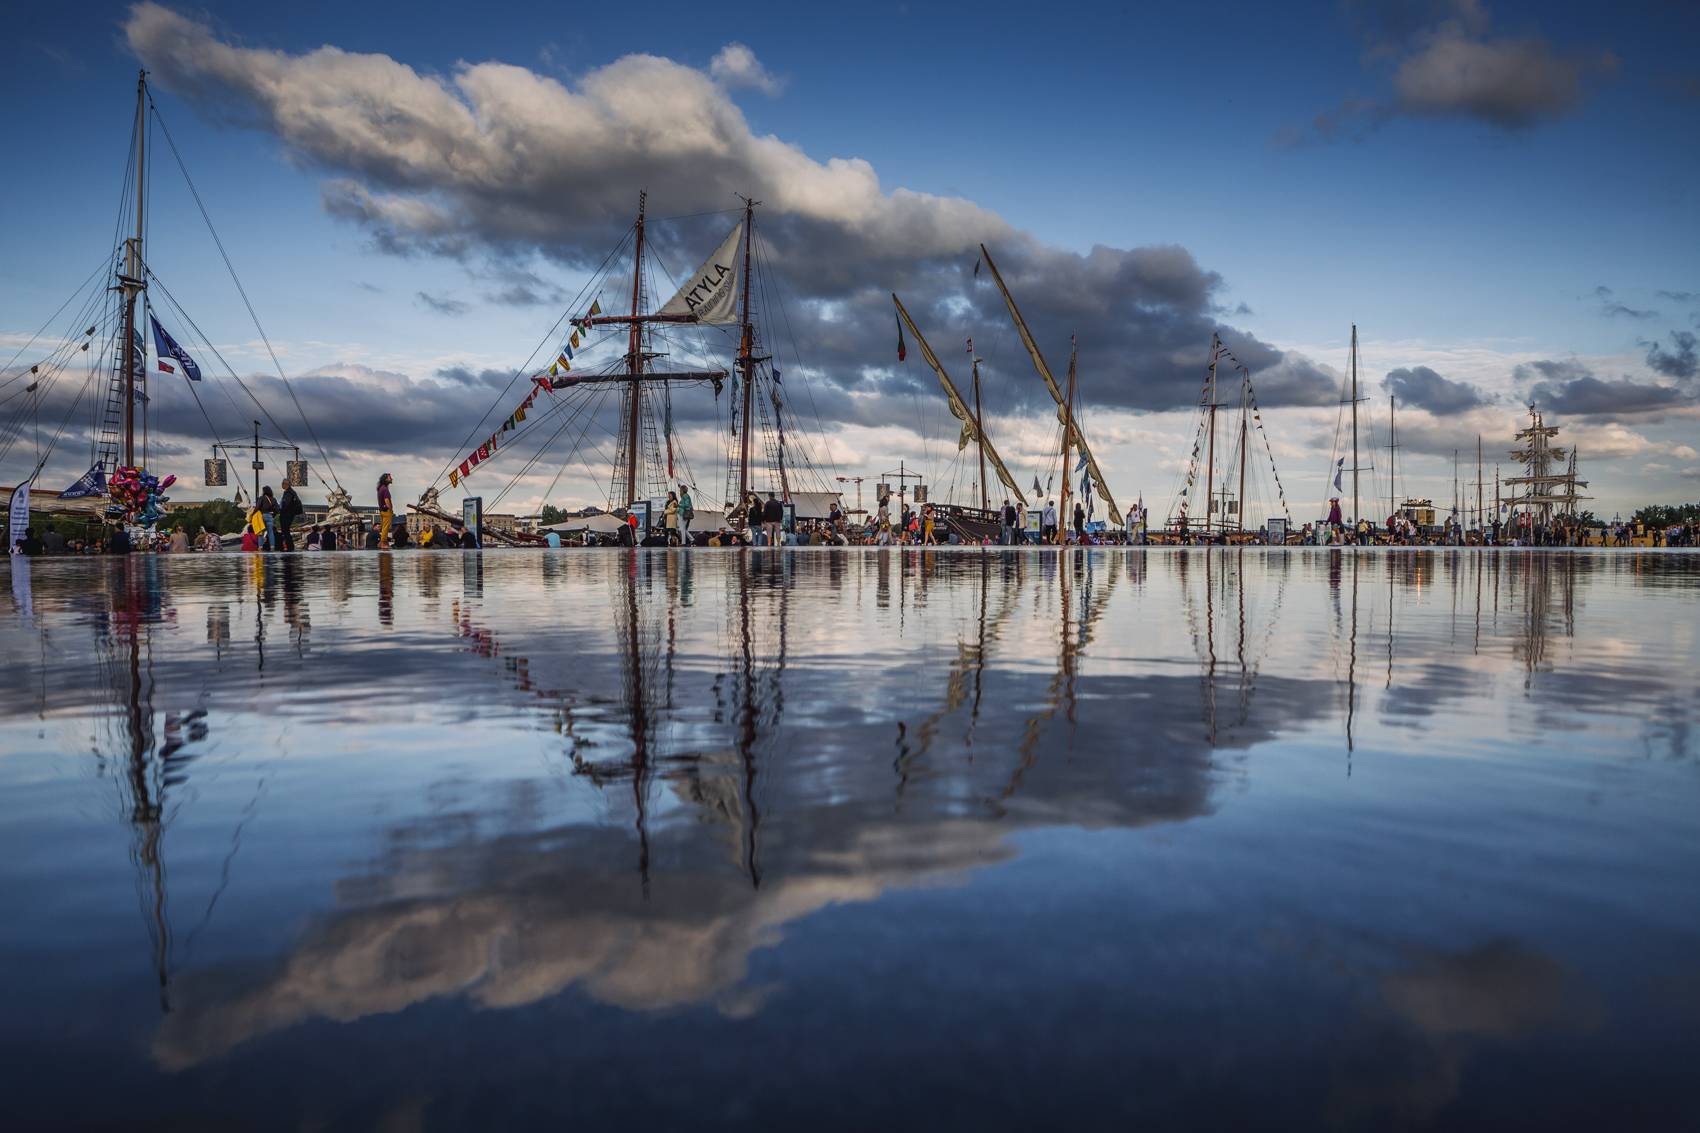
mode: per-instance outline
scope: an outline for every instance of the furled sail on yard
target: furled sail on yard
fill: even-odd
[[[892,296],[899,316],[914,337],[925,360],[937,375],[945,392],[951,413],[964,424],[959,440],[959,451],[977,439],[982,442],[987,459],[992,463],[1000,479],[1023,507],[1026,503],[1025,497],[1000,458],[990,440],[982,435],[974,415],[969,409],[939,360],[897,296]]]
[[[707,324],[727,324],[737,322],[738,270],[738,251],[744,226],[737,224],[716,251],[683,285],[677,294],[659,310],[661,315],[692,315],[696,322]]]
[[[1017,306],[984,244],[980,248],[986,265],[989,269],[1002,295],[1023,343],[1058,407],[1058,419],[1068,428],[1070,423],[1063,393],[1050,371]],[[1111,522],[1119,527],[1123,522],[1123,518],[1075,418],[1071,430],[1073,442],[1084,456],[1091,478],[1108,509]]]

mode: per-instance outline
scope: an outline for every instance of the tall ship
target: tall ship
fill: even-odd
[[[670,277],[655,250],[647,193],[640,192],[633,224],[485,412],[412,508],[427,515],[445,515],[441,491],[458,488],[494,507],[540,468],[557,470],[543,497],[549,500],[570,469],[589,477],[606,516],[635,517],[641,530],[661,521],[659,510],[669,491],[688,485],[694,501],[695,529],[747,526],[749,500],[773,496],[799,518],[824,518],[828,501],[837,499],[817,457],[818,422],[792,408],[779,359],[766,344],[762,308],[784,319],[782,283],[766,270],[767,250],[756,234],[758,200],[743,197],[732,226],[697,269],[681,278]],[[705,468],[701,451],[693,458],[675,421],[675,398],[703,398],[712,401],[716,452]],[[679,402],[682,414],[700,420],[708,407],[700,400]]]
[[[1072,500],[1078,500],[1090,518],[1101,501],[1110,524],[1121,528],[1125,519],[1088,444],[1075,411],[1079,344],[1071,338],[1066,391],[1056,378],[988,248],[981,243],[975,274],[982,263],[1000,294],[1023,347],[1057,409],[1057,439],[1049,450],[1057,454],[1057,463],[1048,465],[1043,483],[1036,472],[1030,502],[1022,480],[1013,475],[986,432],[979,370],[983,361],[974,350],[972,338],[966,342],[970,362],[972,405],[964,396],[898,295],[892,295],[899,331],[899,362],[905,360],[904,330],[915,339],[925,362],[939,380],[951,415],[962,424],[957,441],[958,454],[975,444],[979,473],[970,502],[932,501],[942,523],[971,543],[996,535],[1001,519],[998,506],[992,503],[988,465],[1012,503],[1022,510],[1041,507],[1053,498],[1047,486],[1061,486],[1056,496],[1061,540],[1068,525]]]
[[[259,495],[265,454],[287,453],[279,483],[303,487],[315,476],[329,495],[332,513],[353,520],[345,491],[282,367],[142,71],[137,79],[134,115],[113,245],[61,306],[0,371],[0,482],[14,518],[32,512],[86,516],[90,520],[143,533],[160,521],[178,475],[156,466],[154,457],[165,455],[154,435],[159,404],[170,398],[186,409],[175,382],[190,395],[190,434],[198,433],[210,446],[201,470],[206,486],[226,486],[232,462],[245,459],[253,474],[252,494],[239,479],[235,495],[251,502]],[[294,412],[276,412],[240,377],[174,294],[148,253],[151,140],[162,141],[212,239]],[[87,472],[60,491],[39,483],[54,456],[68,451],[81,435],[87,437]],[[320,458],[316,468],[301,456],[309,445]],[[202,362],[218,376],[203,384]]]

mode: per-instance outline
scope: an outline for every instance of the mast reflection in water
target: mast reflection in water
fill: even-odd
[[[1634,1113],[1643,1127],[1675,1127],[1689,1110],[1684,1059],[1700,1023],[1696,730],[1700,568],[1683,555],[1199,550],[432,553],[144,557],[11,564],[0,642],[14,662],[0,676],[0,878],[18,915],[5,930],[3,1046],[23,1124],[514,1125],[550,1116],[677,1126],[1024,1126],[1065,1121],[1303,1127],[1478,1126]],[[79,1087],[89,1063],[128,1084],[122,1092]]]

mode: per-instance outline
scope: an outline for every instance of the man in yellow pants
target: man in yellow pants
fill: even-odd
[[[391,492],[392,475],[386,472],[379,477],[376,490],[379,513],[379,549],[389,549],[391,544],[390,539],[390,529],[393,517],[393,508]]]

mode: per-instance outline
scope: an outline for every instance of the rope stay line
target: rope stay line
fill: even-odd
[[[195,203],[276,371],[305,426],[319,456],[336,487],[345,491],[332,463],[281,364],[252,303],[192,178],[170,131],[150,91],[147,98],[153,121],[157,122]]]

